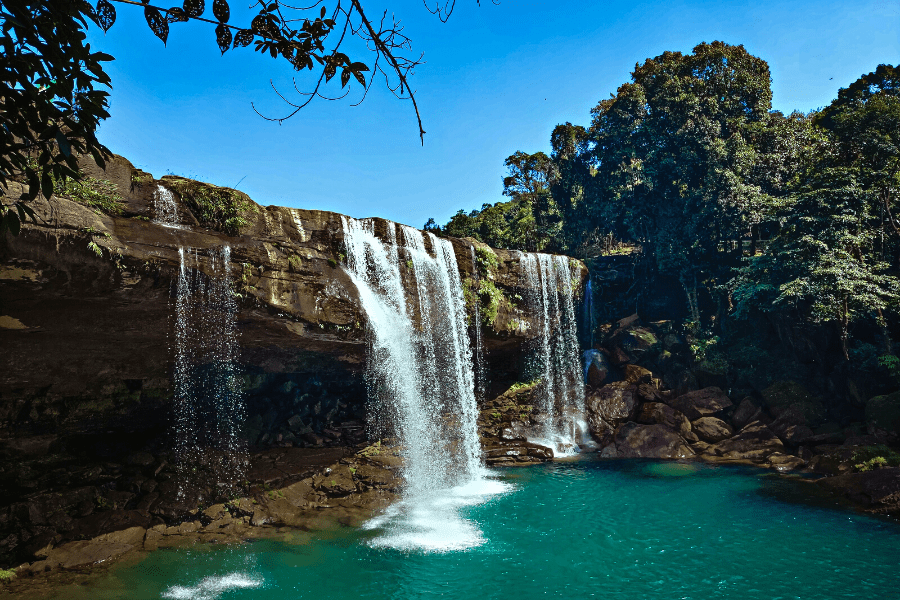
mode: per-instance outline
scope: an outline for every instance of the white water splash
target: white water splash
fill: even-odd
[[[236,589],[248,589],[260,587],[263,581],[241,573],[234,573],[226,575],[206,577],[194,586],[172,586],[162,594],[162,598],[174,600],[217,600],[226,592]]]
[[[375,235],[375,221],[342,217],[347,257],[347,272],[357,289],[371,335],[368,365],[370,387],[383,421],[391,421],[402,452],[404,486],[402,499],[383,515],[369,522],[369,527],[385,529],[372,545],[409,549],[458,549],[480,543],[481,535],[476,525],[459,516],[460,508],[482,501],[503,489],[503,484],[486,479],[477,427],[478,414],[462,287],[453,247],[449,241],[386,221],[383,241]],[[416,291],[407,295],[407,287]]]

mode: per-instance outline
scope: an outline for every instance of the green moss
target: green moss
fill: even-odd
[[[302,264],[302,260],[300,256],[294,255],[288,256],[288,261],[291,268],[296,270],[300,268]]]
[[[0,581],[5,581],[10,580],[16,577],[16,572],[11,569],[0,569]]]
[[[131,175],[131,181],[132,185],[137,186],[142,186],[150,183],[154,180],[152,174],[144,172],[140,170],[134,170]]]
[[[493,250],[486,246],[475,246],[476,263],[482,268],[483,273],[489,273],[493,274],[499,266],[499,259]]]
[[[78,181],[68,178],[54,181],[54,194],[74,201],[109,215],[122,215],[124,205],[116,185],[109,181],[97,179],[92,177],[84,177]]]
[[[172,177],[168,177],[164,180],[180,195],[181,199],[191,210],[200,223],[230,235],[239,235],[242,228],[246,227],[249,223],[245,216],[258,211],[258,207],[244,194],[235,190],[220,187],[192,180]]]

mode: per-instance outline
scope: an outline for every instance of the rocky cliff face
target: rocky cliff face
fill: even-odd
[[[365,361],[365,320],[353,285],[341,264],[345,260],[341,214],[258,205],[240,192],[170,176],[158,181],[115,156],[102,171],[92,163],[83,168],[89,176],[114,182],[121,197],[121,215],[108,214],[62,196],[36,202],[37,224],[27,225],[19,237],[7,236],[3,243],[0,273],[0,336],[4,348],[0,378],[0,423],[46,431],[71,420],[79,430],[96,415],[100,430],[111,415],[131,415],[143,424],[167,395],[172,360],[173,287],[180,265],[179,249],[194,255],[198,269],[213,277],[208,251],[230,245],[234,289],[240,295],[238,323],[247,392],[265,388],[266,394],[308,395],[323,387],[336,386],[335,394],[358,401],[365,395],[360,383]],[[520,350],[531,331],[527,309],[514,300],[524,284],[515,253],[479,246],[478,256],[490,259],[473,261],[474,240],[452,240],[463,280],[470,285],[477,267],[496,293],[474,289],[469,297],[486,296],[486,346],[489,357],[497,363]],[[154,199],[161,186],[172,193],[176,209],[169,226],[159,223],[161,207]],[[284,377],[287,373],[316,377],[315,391],[304,382]],[[579,282],[587,275],[583,265],[573,261]],[[376,219],[376,232],[384,232],[389,222]],[[362,416],[351,410],[344,417]]]
[[[204,277],[217,277],[210,259],[212,251],[229,245],[233,288],[238,296],[237,323],[244,394],[249,411],[245,431],[250,447],[355,445],[366,439],[366,321],[354,286],[342,265],[345,261],[342,216],[331,212],[260,206],[240,192],[172,176],[157,180],[115,156],[103,168],[84,163],[85,185],[59,186],[59,195],[33,203],[38,222],[27,224],[19,236],[0,240],[0,445],[0,508],[0,539],[12,523],[29,523],[9,512],[27,497],[64,490],[76,484],[117,489],[133,453],[151,451],[160,465],[169,442],[176,287],[183,251]],[[536,328],[522,299],[527,284],[515,253],[491,249],[472,240],[452,239],[474,321],[474,302],[480,302],[487,359],[500,383],[516,379],[518,359]],[[39,519],[8,544],[0,540],[0,555],[53,528]],[[85,517],[101,505],[83,501],[69,511]],[[570,262],[579,289],[588,272],[580,262]],[[390,222],[375,219],[375,231],[383,240]],[[402,273],[408,290],[415,290],[411,271]]]

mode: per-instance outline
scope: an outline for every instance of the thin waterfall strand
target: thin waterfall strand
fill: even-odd
[[[179,249],[180,267],[175,293],[176,311],[174,361],[174,382],[175,396],[173,404],[175,451],[181,473],[185,478],[201,469],[212,480],[207,483],[215,487],[217,496],[235,491],[243,480],[247,462],[246,444],[239,433],[245,417],[237,364],[239,349],[236,321],[237,307],[231,285],[230,247],[211,252],[207,262],[212,276],[206,277],[200,270],[201,261],[198,253]]]

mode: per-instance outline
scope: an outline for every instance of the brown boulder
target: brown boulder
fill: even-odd
[[[670,428],[662,424],[644,425],[632,422],[628,422],[618,427],[615,434],[615,456],[622,458],[645,458],[678,459],[694,456],[693,452],[682,437]]]
[[[729,437],[733,434],[733,430],[728,424],[721,420],[714,417],[702,417],[692,422],[692,429],[700,439],[712,443],[716,443]]]
[[[846,497],[870,511],[878,513],[897,513],[900,509],[900,467],[878,469],[866,472],[850,473],[822,479],[816,482],[826,489]]]
[[[630,364],[624,365],[624,377],[627,382],[637,384],[649,384],[651,381],[653,376],[651,371],[641,366]]]
[[[758,422],[754,422],[742,429],[736,436],[722,441],[715,445],[708,448],[707,452],[727,459],[760,461],[777,452],[783,452],[784,446],[781,440],[766,426]]]
[[[714,415],[727,408],[732,406],[732,403],[725,393],[718,387],[708,387],[703,389],[687,393],[680,396],[671,401],[670,405],[679,410],[689,419],[693,421],[702,417]]]
[[[663,424],[678,432],[684,438],[690,442],[697,441],[697,437],[692,431],[691,424],[681,412],[665,404],[657,402],[646,402],[641,406],[636,419],[638,423],[647,424]]]
[[[735,429],[740,430],[751,422],[759,419],[762,413],[762,409],[749,397],[745,397],[738,405],[733,414],[731,420]]]
[[[613,424],[633,418],[638,405],[635,386],[626,382],[615,382],[606,385],[589,397],[587,401],[589,419],[599,418],[608,423]]]

